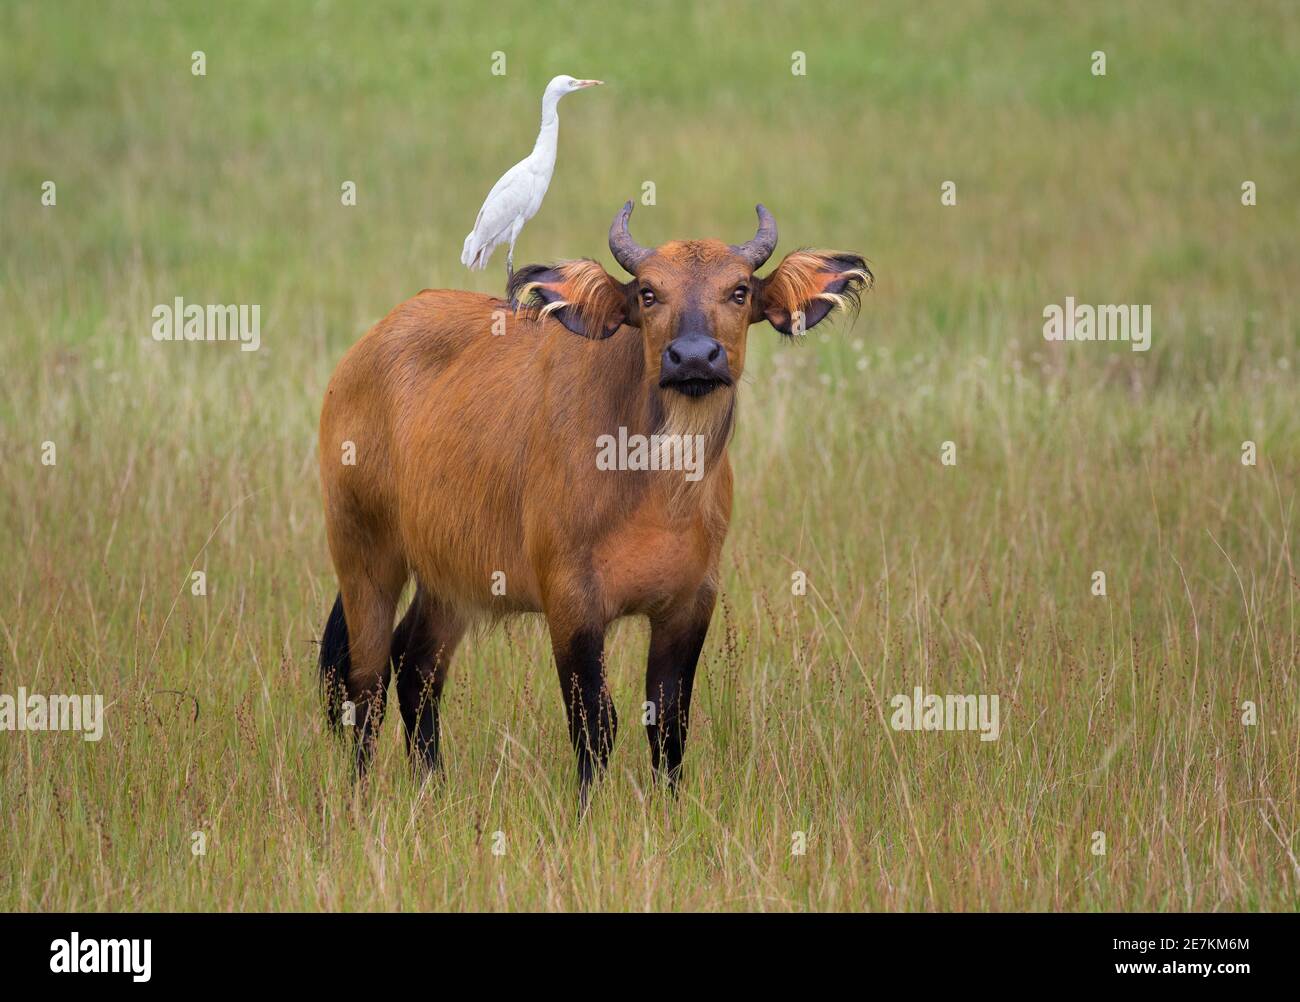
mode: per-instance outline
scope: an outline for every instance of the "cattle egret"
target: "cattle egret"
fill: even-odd
[[[480,210],[473,229],[464,240],[461,262],[472,270],[483,270],[496,247],[508,242],[507,279],[513,274],[513,250],[522,228],[537,212],[550,183],[556,162],[559,124],[558,103],[567,93],[603,84],[598,80],[577,79],[561,74],[550,81],[543,95],[541,127],[532,153],[505,173],[491,189]]]

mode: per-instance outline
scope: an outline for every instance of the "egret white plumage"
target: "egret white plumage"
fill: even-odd
[[[554,172],[558,142],[558,103],[567,93],[603,84],[598,80],[577,79],[561,74],[550,81],[543,95],[541,127],[532,153],[505,173],[491,189],[480,210],[473,229],[464,240],[461,262],[472,270],[483,270],[496,247],[508,242],[507,277],[513,275],[513,252],[516,241],[524,225],[539,209]]]

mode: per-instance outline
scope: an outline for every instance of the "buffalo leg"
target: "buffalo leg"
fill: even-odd
[[[576,754],[579,785],[579,808],[585,812],[593,781],[607,764],[617,731],[617,715],[605,681],[603,659],[604,625],[590,622],[574,627],[566,627],[553,616],[549,616],[554,653],[569,726],[569,735]]]
[[[647,733],[650,744],[652,768],[657,779],[664,777],[675,792],[680,775],[689,723],[689,716],[694,677],[713,611],[714,597],[712,592],[703,592],[694,602],[651,620],[651,635],[646,677],[646,697],[650,710]]]
[[[357,779],[364,779],[373,754],[378,731],[384,717],[387,689],[391,676],[390,655],[396,606],[403,582],[403,569],[396,561],[385,567],[378,559],[361,573],[344,573],[340,575],[340,586],[349,639],[349,665],[345,692],[355,708],[355,774]]]
[[[452,655],[464,631],[464,623],[420,587],[417,591],[409,609],[394,633],[391,658],[405,731],[408,754],[417,772],[434,773],[440,770],[439,733],[439,702]]]

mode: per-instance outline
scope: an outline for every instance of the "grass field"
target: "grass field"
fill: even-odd
[[[0,909],[1294,910],[1300,902],[1300,577],[1293,566],[1300,467],[1300,104],[1300,9],[1279,3],[700,4],[676,1],[641,5],[5,3],[0,12],[0,558],[0,692],[103,693],[108,723],[98,744],[67,733],[0,733]],[[653,180],[658,204],[638,207],[632,231],[644,244],[692,235],[747,240],[757,200],[776,213],[782,242],[863,252],[878,276],[856,324],[822,325],[798,346],[753,327],[733,460],[738,483],[721,602],[704,652],[681,796],[657,794],[637,727],[647,629],[627,620],[610,634],[610,684],[625,722],[607,780],[580,822],[561,702],[542,622],[523,618],[465,643],[443,702],[444,782],[418,787],[408,773],[395,711],[367,795],[353,794],[347,752],[327,737],[316,689],[316,642],[337,587],[325,545],[314,450],[324,384],[347,346],[394,305],[425,286],[502,291],[503,252],[473,276],[457,260],[483,194],[534,142],[541,89],[554,73],[604,78],[608,86],[565,99],[556,180],[520,242],[516,263],[608,254],[604,237],[615,210]],[[150,310],[174,300],[262,305],[261,349],[153,341]],[[1044,341],[1043,309],[1063,300],[1152,306],[1152,348]],[[913,691],[1000,695],[1001,737],[892,730],[889,697]]]

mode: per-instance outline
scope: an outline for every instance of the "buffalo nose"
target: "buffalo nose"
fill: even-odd
[[[715,339],[705,335],[693,334],[674,339],[664,351],[661,368],[661,377],[666,381],[699,379],[704,380],[729,381],[729,374],[726,353],[722,345]]]

